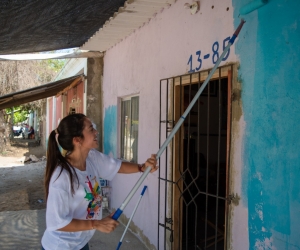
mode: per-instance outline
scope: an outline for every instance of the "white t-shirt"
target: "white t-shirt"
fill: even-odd
[[[72,196],[69,172],[63,170],[59,177],[59,174],[62,167],[58,166],[53,173],[50,182],[46,213],[46,221],[47,227],[41,242],[45,250],[67,249],[78,250],[85,246],[92,237],[95,231],[96,230],[90,230],[75,232],[64,232],[56,230],[69,224],[74,219],[88,220],[101,219],[102,217],[102,199],[101,188],[99,178],[108,180],[112,180],[118,171],[121,165],[121,161],[110,157],[99,152],[94,149],[90,151],[86,160],[86,171],[81,171],[75,168],[75,170],[79,180],[79,188],[78,185],[77,179],[74,175],[74,189],[75,193]]]

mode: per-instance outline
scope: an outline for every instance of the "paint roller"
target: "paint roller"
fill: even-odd
[[[240,15],[245,15],[263,6],[268,3],[268,0],[257,0],[253,1],[248,4],[247,4],[240,8]]]

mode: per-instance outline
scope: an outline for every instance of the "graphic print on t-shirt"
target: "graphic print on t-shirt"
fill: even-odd
[[[87,191],[85,187],[85,192],[86,194],[84,198],[86,198],[89,202],[87,209],[87,214],[86,219],[92,219],[96,213],[97,214],[97,216],[100,211],[101,206],[102,202],[101,188],[98,183],[96,177],[95,177],[90,180],[88,176],[87,175],[87,179],[86,183],[87,183],[90,190],[90,192]],[[94,188],[92,185],[91,181],[94,181]]]

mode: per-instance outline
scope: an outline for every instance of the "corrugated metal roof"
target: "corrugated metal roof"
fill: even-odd
[[[0,98],[0,110],[11,107],[38,100],[53,96],[59,95],[63,92],[74,86],[84,80],[84,75],[80,74],[54,82],[49,83],[32,88],[2,96]]]
[[[103,57],[103,53],[98,51],[88,51],[76,50],[72,52],[62,53],[43,53],[39,54],[35,53],[24,53],[18,54],[0,55],[0,61],[11,60],[19,61],[24,60],[43,60],[52,59],[73,58],[92,58]]]
[[[114,16],[107,20],[101,29],[84,44],[81,48],[84,50],[94,50],[105,51],[107,50],[121,41],[132,33],[137,29],[142,26],[146,23],[149,22],[152,17],[163,9],[169,7],[175,0],[134,0],[132,1],[126,1],[124,7],[119,8],[118,12],[114,14]]]

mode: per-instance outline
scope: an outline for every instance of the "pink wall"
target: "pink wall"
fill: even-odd
[[[221,53],[223,48],[223,41],[234,33],[233,20],[233,12],[230,0],[218,1],[201,1],[200,11],[196,15],[191,15],[188,9],[183,8],[187,0],[179,0],[169,8],[156,15],[152,20],[106,52],[104,59],[103,100],[105,112],[110,107],[117,107],[119,112],[118,98],[136,94],[140,95],[139,128],[139,142],[138,161],[143,162],[153,153],[158,152],[159,118],[159,89],[160,79],[185,74],[190,70],[189,59],[193,55],[193,68],[197,67],[197,51],[201,51],[202,65],[200,70],[205,70],[214,66],[212,59],[214,43],[218,42],[219,46],[218,52]],[[148,175],[144,183],[149,187],[143,199],[143,203],[134,217],[134,222],[143,232],[153,245],[157,245],[157,183],[158,173]],[[112,187],[112,208],[118,208],[140,176],[140,174],[125,177],[119,174],[111,183]],[[125,209],[124,214],[129,218],[139,194],[138,191],[134,199]],[[228,57],[222,64],[238,61],[234,52],[233,46]],[[208,53],[212,56],[204,61],[203,55]],[[104,113],[104,117],[109,114]]]
[[[79,98],[80,96],[81,104],[78,109],[78,113],[82,113],[85,111],[83,110],[84,104],[84,82],[81,82],[77,87],[77,94]]]
[[[63,96],[61,95],[55,98],[53,97],[48,99],[48,106],[49,108],[47,112],[48,112],[49,121],[47,121],[49,125],[49,129],[48,133],[50,133],[52,130],[56,128],[61,120],[68,114],[69,114],[69,110],[71,106],[74,106],[76,110],[76,113],[83,113],[84,87],[84,83],[82,82],[75,87],[67,91],[67,95],[65,99],[66,103],[63,108]],[[55,101],[56,107],[55,113],[53,113],[53,101]],[[76,100],[78,102],[72,102],[72,100]],[[66,110],[62,111],[65,106]],[[54,120],[54,124],[53,126],[53,122]],[[48,139],[49,134],[47,136]]]
[[[55,119],[56,123],[56,127],[58,126],[59,122],[62,118],[62,99],[61,97],[63,96],[60,96],[56,98],[56,121]]]
[[[66,114],[68,114],[69,113],[70,107],[74,107],[76,111],[76,113],[83,113],[83,103],[84,87],[84,83],[82,82],[75,87],[67,91],[67,97]]]
[[[53,126],[53,98],[49,98],[48,101],[49,112],[48,110],[49,117],[49,121],[47,121],[49,125],[49,131],[52,131],[54,129]],[[48,135],[47,136],[48,138]]]

